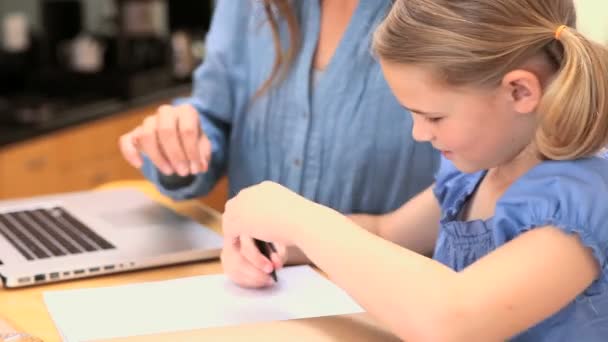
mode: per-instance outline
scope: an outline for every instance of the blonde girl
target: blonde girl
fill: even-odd
[[[228,242],[243,234],[298,247],[319,267],[358,301],[363,307],[406,341],[607,341],[608,332],[608,161],[596,156],[608,142],[608,54],[604,48],[577,33],[573,0],[398,0],[375,34],[373,47],[394,95],[412,114],[414,125],[411,133],[416,140],[430,142],[444,157],[434,185],[389,215],[348,217],[306,200],[276,184],[266,182],[243,191],[228,203],[224,219],[224,229]]]

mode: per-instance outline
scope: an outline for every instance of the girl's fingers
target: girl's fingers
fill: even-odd
[[[241,254],[240,241],[234,240],[225,244],[223,251],[222,249],[221,261],[226,275],[234,282],[240,286],[250,288],[259,288],[267,286],[273,283],[271,278],[268,274],[257,268],[253,265]]]
[[[233,281],[239,285],[244,287],[251,288],[260,288],[269,286],[275,283],[270,276],[270,275],[261,271],[252,265],[244,258],[242,258],[239,264],[234,273],[234,277]]]
[[[275,248],[275,253],[274,251],[271,255],[271,260],[275,269],[279,269],[283,268],[288,258],[287,249],[287,247],[283,245],[279,244],[274,244]]]
[[[250,262],[249,263],[261,271],[267,274],[271,273],[274,269],[273,264],[270,260],[263,255],[256,246],[254,240],[251,238],[246,236],[242,236],[240,240],[241,250],[241,255]]]

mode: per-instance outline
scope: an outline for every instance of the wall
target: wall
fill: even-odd
[[[592,38],[603,43],[608,43],[608,1],[604,0],[575,0],[577,7],[579,20],[578,25],[580,30]]]

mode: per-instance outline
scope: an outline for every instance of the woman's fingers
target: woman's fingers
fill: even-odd
[[[185,153],[181,138],[180,131],[178,130],[179,114],[177,108],[176,108],[167,105],[159,107],[157,117],[157,134],[160,147],[161,146],[163,154],[167,157],[174,171],[181,176],[187,176],[190,172],[190,166]]]
[[[157,123],[156,116],[150,116],[143,120],[142,133],[140,139],[141,150],[145,153],[154,165],[163,173],[167,175],[174,173],[174,170],[166,157],[159,144],[157,132]]]
[[[174,106],[164,105],[159,107],[156,113],[144,119],[143,124],[121,137],[119,143],[121,151],[125,159],[133,166],[139,168],[143,163],[140,153],[145,154],[160,171],[166,175],[176,173],[181,176],[207,171],[211,155],[211,145],[207,138],[201,130],[199,114],[196,109],[189,105]]]
[[[177,125],[182,148],[185,155],[190,173],[193,174],[206,171],[207,167],[207,161],[202,161],[199,149],[199,141],[206,138],[200,127],[199,113],[191,106],[187,105],[176,107],[178,122],[177,120]]]
[[[119,146],[124,159],[131,165],[136,168],[142,168],[143,162],[139,149],[139,136],[141,133],[141,125],[129,132],[121,136],[119,140]]]

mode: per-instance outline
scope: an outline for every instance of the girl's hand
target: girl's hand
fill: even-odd
[[[239,286],[251,288],[259,288],[269,286],[275,284],[269,273],[282,268],[287,259],[287,250],[285,246],[279,244],[275,244],[277,252],[271,254],[271,261],[262,255],[256,247],[252,238],[246,236],[242,236],[234,239],[225,241],[221,256],[221,261],[224,272],[229,278]]]
[[[222,226],[226,241],[232,241],[241,236],[250,236],[262,240],[280,244],[285,246],[296,245],[300,232],[309,231],[315,228],[312,221],[324,208],[302,197],[288,189],[276,183],[266,181],[243,190],[226,203]]]

